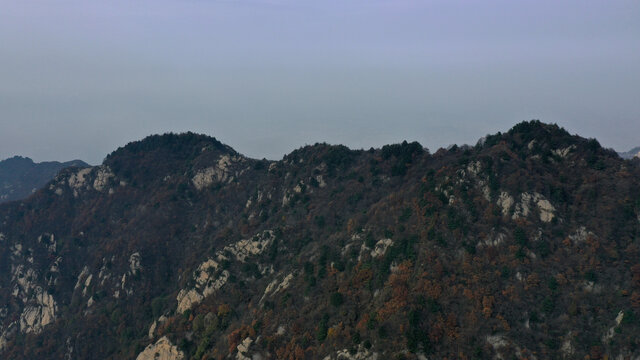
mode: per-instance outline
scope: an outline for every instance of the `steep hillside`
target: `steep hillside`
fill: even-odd
[[[533,121],[520,123],[506,133],[486,136],[478,145],[440,149],[434,155],[417,143],[402,143],[365,151],[324,144],[302,147],[278,161],[248,159],[211,137],[192,134],[152,136],[114,151],[100,167],[66,170],[26,201],[0,205],[0,356],[13,359],[51,358],[56,359],[491,359],[603,358],[640,356],[640,166],[600,147],[596,140],[572,136],[557,126]]]
[[[10,201],[24,199],[53,179],[60,170],[67,167],[88,167],[89,165],[80,160],[76,160],[62,163],[56,161],[48,162],[35,163],[29,158],[16,156],[11,158],[0,161],[0,203]]]

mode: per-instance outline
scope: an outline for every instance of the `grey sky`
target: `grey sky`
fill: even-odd
[[[247,156],[276,159],[300,146],[321,141],[365,148],[403,140],[416,140],[433,150],[451,143],[473,143],[482,135],[508,129],[514,123],[535,118],[560,124],[573,133],[598,138],[603,145],[624,151],[640,143],[640,1],[546,0],[461,1],[355,0],[350,1],[226,0],[92,0],[0,0],[0,159],[19,153],[38,161],[80,158],[96,165],[114,148],[153,133],[189,130],[213,135]]]

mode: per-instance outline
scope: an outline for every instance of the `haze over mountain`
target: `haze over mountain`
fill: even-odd
[[[211,137],[191,133],[156,135],[130,143],[110,154],[100,166],[67,169],[25,201],[0,204],[0,357],[15,359],[332,359],[365,359],[622,358],[640,356],[640,162],[623,160],[613,151],[602,148],[596,140],[573,136],[558,126],[533,121],[518,124],[507,132],[489,135],[476,145],[441,149],[432,154],[420,144],[404,142],[364,151],[324,144],[301,147],[278,161],[249,159]]]
[[[635,157],[636,157],[640,158],[640,146],[638,146],[626,152],[620,152],[619,154],[622,158],[627,159],[631,159]]]
[[[67,167],[88,167],[88,164],[80,160],[75,160],[61,163],[61,162],[54,161],[35,163],[30,158],[26,157],[14,156],[14,157],[0,161],[0,203],[10,201],[24,199],[53,179],[60,170]]]
[[[640,144],[640,50],[637,43],[640,36],[640,0],[603,1],[599,0],[506,0],[480,1],[458,0],[328,0],[218,0],[196,1],[168,0],[67,0],[63,1],[31,0],[27,1],[4,1],[0,15],[0,154],[22,154],[35,160],[80,158],[92,164],[101,163],[105,155],[122,144],[156,133],[193,131],[215,135],[247,156],[277,160],[301,145],[324,141],[356,148],[378,147],[406,139],[436,147],[475,142],[479,136],[512,127],[514,119],[544,119],[587,137],[596,137],[604,147],[625,150]]]

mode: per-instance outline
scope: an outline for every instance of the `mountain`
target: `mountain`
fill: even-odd
[[[82,161],[77,160],[61,163],[56,161],[35,163],[29,158],[25,157],[16,156],[11,158],[0,161],[0,203],[10,201],[24,199],[53,179],[60,170],[67,167],[88,167],[89,165]]]
[[[617,154],[624,159],[640,158],[640,147],[636,147],[626,152],[623,152]]]
[[[99,167],[65,169],[27,200],[0,205],[0,358],[21,359],[460,359],[638,358],[640,352],[640,163],[626,161],[594,140],[573,136],[557,126],[533,121],[518,124],[506,132],[487,136],[474,147],[452,147],[431,153],[417,142],[387,145],[379,149],[352,150],[340,145],[317,144],[297,149],[279,161],[249,159],[211,137],[189,133],[156,135],[129,144],[111,153]]]

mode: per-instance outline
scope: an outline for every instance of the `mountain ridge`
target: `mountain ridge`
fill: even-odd
[[[520,123],[507,132],[490,135],[477,145],[430,151],[417,143],[390,144],[378,149],[355,150],[339,145],[316,144],[295,150],[279,161],[249,159],[208,138],[193,134],[158,136],[107,157],[101,166],[65,170],[27,201],[0,206],[0,305],[0,350],[9,358],[153,358],[156,354],[170,358],[314,358],[337,359],[387,358],[564,358],[638,355],[640,294],[639,235],[640,196],[638,163],[624,161],[594,140],[571,135],[557,126],[533,121]]]
[[[0,161],[0,202],[19,200],[24,199],[43,186],[56,175],[57,172],[66,167],[86,167],[90,165],[80,160],[74,160],[65,162],[51,161],[36,163],[29,157],[15,156],[10,158]]]

